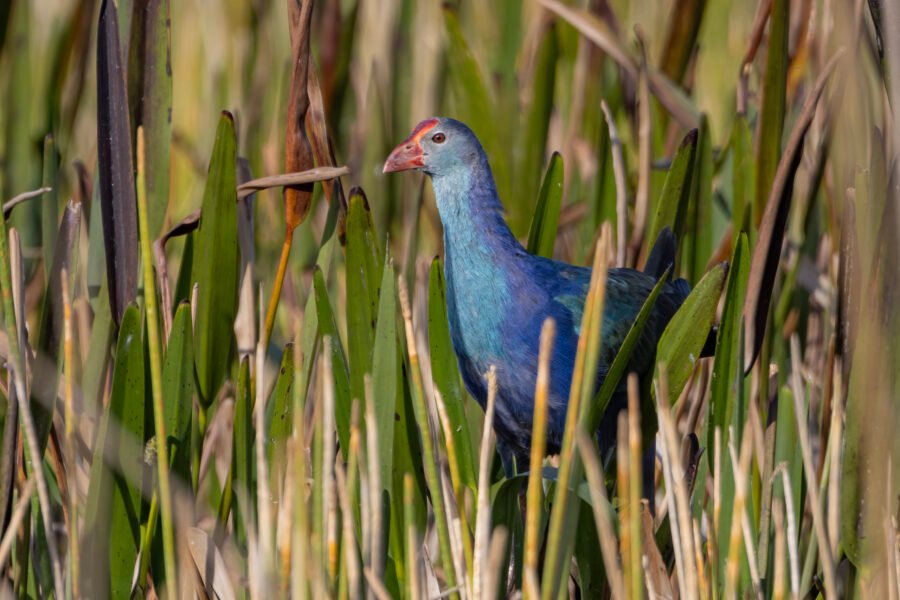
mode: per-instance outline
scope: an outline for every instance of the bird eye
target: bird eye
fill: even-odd
[[[432,141],[439,144],[444,142],[446,138],[444,134],[439,132],[432,136]]]

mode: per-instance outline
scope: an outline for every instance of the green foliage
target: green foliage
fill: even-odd
[[[546,0],[536,9],[513,0],[490,3],[318,3],[309,24],[274,2],[211,10],[196,1],[101,2],[0,4],[0,185],[4,202],[44,184],[53,191],[6,209],[0,235],[3,383],[0,387],[0,515],[12,544],[0,567],[2,584],[21,596],[110,597],[185,594],[225,597],[463,596],[522,594],[525,598],[613,597],[618,586],[680,597],[815,596],[813,581],[834,582],[839,593],[888,597],[885,531],[900,481],[897,394],[896,210],[890,195],[896,99],[885,3],[827,3],[822,7],[776,0],[755,19],[756,4],[679,0],[665,10],[613,2],[600,8]],[[529,252],[584,266],[605,222],[624,225],[630,247],[626,257],[608,256],[604,266],[641,267],[663,227],[676,233],[678,260],[648,296],[611,364],[601,364],[601,296],[585,309],[562,454],[541,465],[535,568],[525,564],[524,474],[503,477],[490,436],[482,449],[483,412],[462,386],[449,326],[441,231],[429,184],[412,175],[381,176],[378,165],[413,124],[433,113],[455,117],[473,127],[488,155],[510,225]],[[256,178],[301,166],[288,148],[305,131],[317,167],[350,164],[347,180],[304,184],[304,213],[275,306],[281,310],[268,346],[260,347],[260,290],[272,289],[285,219],[281,187],[237,200],[237,165],[245,156]],[[687,279],[694,288],[655,345],[656,367],[639,381],[637,427],[596,463],[590,447],[614,394],[623,393],[629,361],[669,276]],[[666,476],[648,472],[640,457],[668,421],[674,421],[674,447],[665,447]],[[826,87],[836,40],[859,40]],[[651,399],[663,364],[671,413]],[[714,359],[699,359],[711,326],[718,325]],[[646,224],[637,219],[634,190],[648,190]],[[656,515],[638,509],[643,492],[656,493]],[[178,561],[164,551],[164,531],[174,531]],[[612,140],[600,101],[606,102],[618,135]],[[619,188],[628,196],[623,212],[615,204]],[[171,472],[171,495],[158,483]],[[176,226],[164,246],[156,237]]]
[[[527,249],[530,253],[552,258],[554,246],[557,236],[559,218],[563,195],[563,188],[564,166],[562,156],[555,151],[550,159],[539,193],[534,215],[529,232]]]
[[[197,287],[197,301],[194,328],[194,354],[199,396],[203,404],[207,406],[211,403],[228,370],[233,344],[233,324],[237,309],[238,257],[236,206],[236,143],[233,118],[227,113],[223,113],[220,119],[203,199],[201,220],[192,263],[191,285]]]
[[[89,595],[116,597],[129,594],[139,545],[143,501],[141,484],[144,455],[147,386],[140,311],[134,304],[126,308],[120,328],[113,371],[109,408],[101,422],[91,470],[85,518],[87,527],[83,555],[92,559],[96,575],[90,579]]]

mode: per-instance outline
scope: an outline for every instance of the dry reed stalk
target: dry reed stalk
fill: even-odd
[[[482,436],[482,440],[479,461],[478,491],[477,502],[475,538],[473,557],[474,567],[471,596],[473,599],[486,598],[485,586],[490,575],[485,576],[483,572],[489,558],[491,526],[490,503],[490,470],[494,435],[493,424],[497,391],[496,370],[492,365],[486,375],[488,386],[488,394]]]

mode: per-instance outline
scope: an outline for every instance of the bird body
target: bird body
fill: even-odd
[[[407,140],[394,151],[385,166],[386,172],[415,168],[430,174],[444,233],[444,264],[450,336],[464,382],[470,394],[484,407],[487,399],[486,372],[494,365],[497,379],[497,396],[494,426],[505,469],[510,473],[514,459],[520,470],[527,462],[531,443],[532,423],[540,334],[545,319],[553,317],[557,331],[550,362],[550,386],[548,398],[547,453],[558,453],[562,439],[582,316],[592,270],[527,253],[507,226],[486,155],[474,134],[463,124],[450,118],[424,120]],[[596,390],[600,386],[618,350],[657,279],[674,260],[674,242],[669,250],[654,258],[656,273],[646,273],[630,269],[609,269],[607,279]],[[652,366],[656,343],[666,325],[690,290],[682,279],[665,284],[630,361],[629,368],[642,374]],[[602,445],[610,445],[615,431],[615,416],[625,405],[624,386],[619,385],[598,433]]]

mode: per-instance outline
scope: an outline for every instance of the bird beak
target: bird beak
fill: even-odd
[[[383,173],[390,173],[425,167],[424,152],[418,141],[411,136],[395,148],[388,157],[383,168]]]

